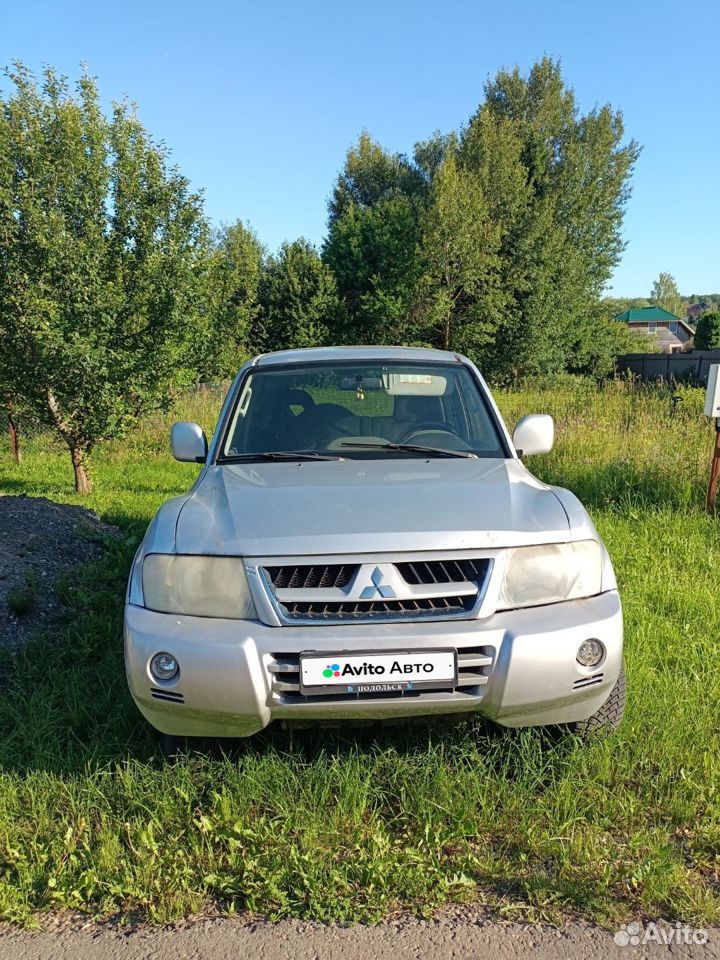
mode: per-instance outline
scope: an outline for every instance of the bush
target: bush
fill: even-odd
[[[720,349],[720,312],[709,312],[702,315],[699,320],[694,340],[694,345],[696,349],[703,350],[711,350]]]

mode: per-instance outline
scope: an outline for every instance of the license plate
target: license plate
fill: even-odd
[[[447,688],[455,686],[457,677],[457,655],[455,649],[388,652],[358,651],[328,654],[309,651],[300,655],[300,691],[310,695],[336,694],[340,693],[357,694]]]

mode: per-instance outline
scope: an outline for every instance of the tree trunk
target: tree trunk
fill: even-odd
[[[86,495],[92,491],[92,484],[85,458],[84,451],[80,448],[75,446],[70,448],[71,456],[74,470],[75,486],[76,493]]]
[[[19,443],[19,430],[17,422],[13,418],[12,414],[8,411],[8,429],[10,441],[10,446],[11,452],[16,464],[21,463],[21,453]]]
[[[92,483],[90,477],[86,458],[88,453],[88,447],[78,442],[78,438],[65,419],[52,390],[48,390],[47,397],[51,418],[58,432],[68,446],[71,456],[74,471],[75,483],[75,491],[80,494],[87,495],[92,491]]]

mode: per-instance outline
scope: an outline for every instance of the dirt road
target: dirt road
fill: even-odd
[[[0,959],[5,960],[411,960],[516,960],[532,955],[534,960],[626,960],[643,957],[682,958],[686,960],[720,960],[720,928],[694,932],[695,940],[707,940],[704,944],[692,942],[693,931],[678,930],[670,924],[609,932],[587,924],[569,923],[560,929],[492,921],[485,915],[467,908],[452,908],[431,921],[404,919],[375,926],[338,927],[288,921],[275,924],[246,922],[231,919],[207,920],[172,929],[142,928],[130,931],[110,926],[92,926],[34,932],[0,929]],[[668,944],[656,942],[663,937],[672,941]]]

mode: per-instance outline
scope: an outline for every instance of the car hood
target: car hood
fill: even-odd
[[[209,466],[179,512],[176,529],[176,552],[186,554],[264,556],[294,556],[380,552],[478,549],[569,540],[569,520],[560,502],[551,489],[537,481],[518,461],[509,459],[437,459],[359,460]]]

